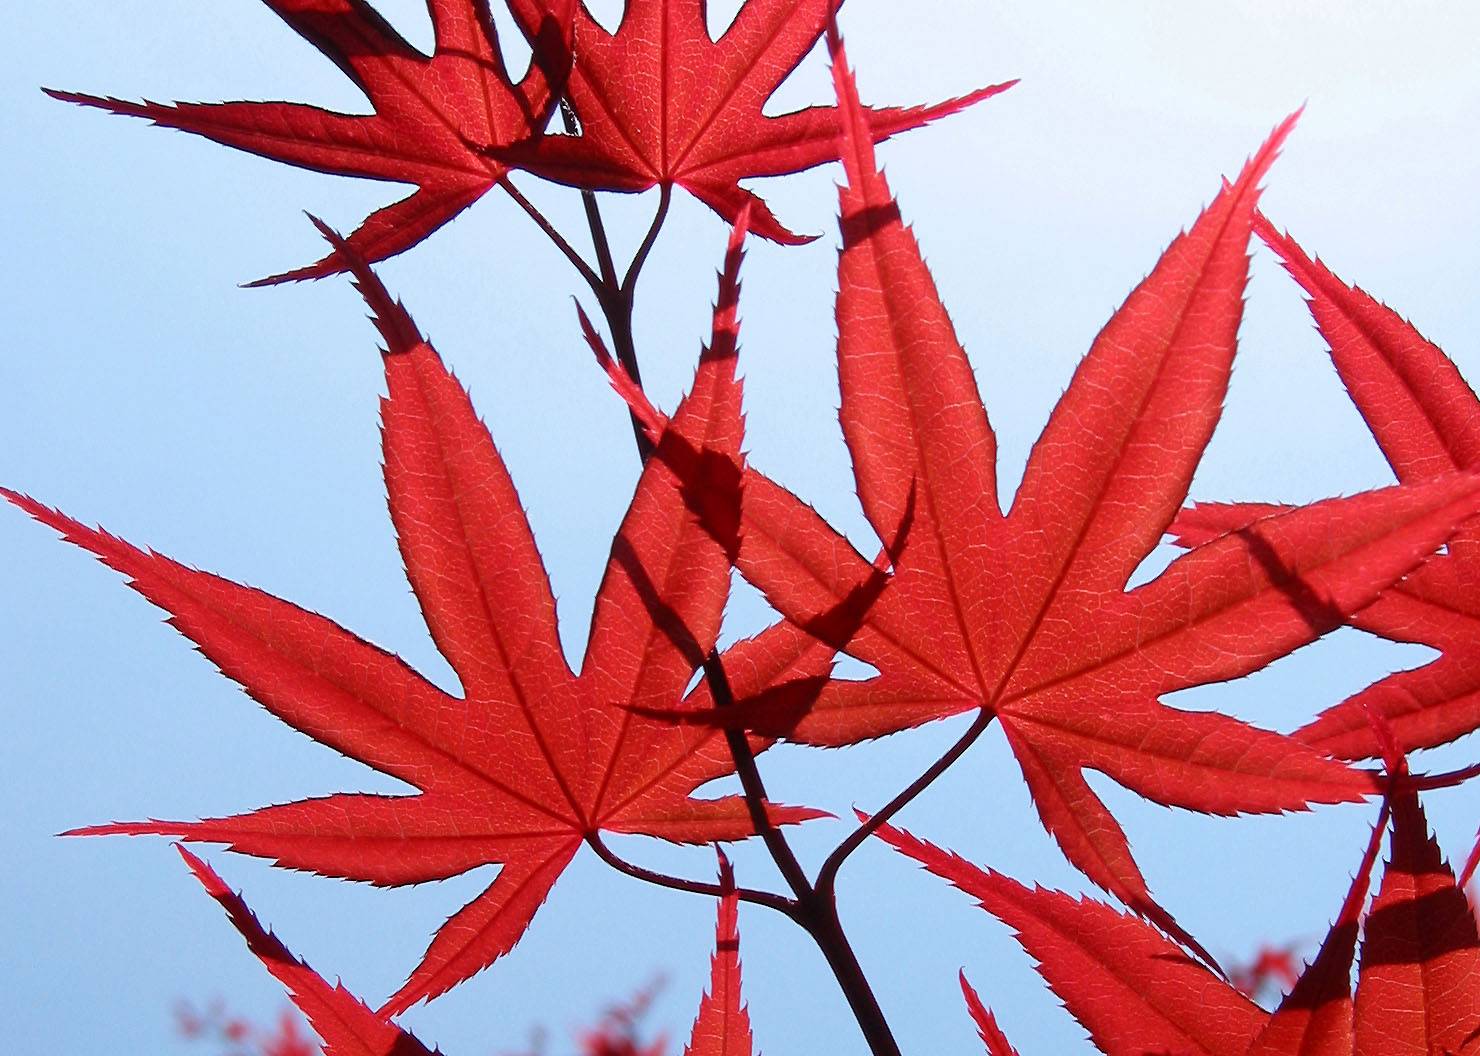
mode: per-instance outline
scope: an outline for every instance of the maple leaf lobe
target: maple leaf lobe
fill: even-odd
[[[221,905],[251,951],[283,986],[323,1041],[325,1056],[437,1056],[412,1035],[373,1011],[341,985],[332,985],[288,950],[270,931],[263,927],[242,898],[231,890],[211,866],[182,846],[175,846],[189,869],[210,896]]]
[[[487,0],[426,0],[436,39],[430,56],[415,50],[366,0],[263,0],[267,7],[331,61],[364,93],[374,109],[368,114],[343,113],[301,103],[244,101],[164,104],[46,89],[53,98],[148,120],[274,160],[319,172],[416,185],[414,193],[369,215],[348,238],[357,254],[374,262],[411,248],[496,186],[509,169],[488,153],[490,148],[520,140],[544,125],[553,109],[570,56],[554,13],[529,26],[535,57],[525,78],[516,85],[505,70]],[[321,277],[348,270],[343,256],[334,253],[312,264],[248,284],[259,285]]]
[[[1009,926],[1044,978],[1101,1051],[1112,1056],[1144,1056],[1148,1053],[1186,1053],[1198,1056],[1242,1056],[1268,1018],[1267,1013],[1185,953],[1156,928],[1101,903],[1038,887],[1030,888],[886,824],[876,831],[881,840],[975,899],[981,908]]]
[[[1480,470],[1480,402],[1448,357],[1405,319],[1357,286],[1349,285],[1260,214],[1254,228],[1305,292],[1310,310],[1340,378],[1399,480],[1409,484],[1438,481],[1454,473]],[[1445,550],[1350,618],[1351,625],[1394,641],[1427,644],[1442,654],[1425,666],[1392,674],[1323,712],[1292,735],[1320,750],[1350,761],[1384,755],[1367,716],[1375,709],[1392,729],[1398,750],[1405,752],[1446,744],[1480,727],[1480,564],[1480,522],[1470,521],[1452,535]],[[1195,546],[1227,533],[1253,530],[1265,518],[1288,508],[1262,503],[1202,503],[1181,512],[1171,528],[1178,545]]]
[[[738,906],[732,865],[723,853],[718,851],[720,899],[717,913],[715,950],[712,956],[709,988],[704,994],[683,1056],[752,1056],[754,1049],[749,1015],[741,994],[741,965],[739,955]]]

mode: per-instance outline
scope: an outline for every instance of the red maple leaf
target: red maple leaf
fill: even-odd
[[[263,1056],[318,1056],[323,1050],[304,1031],[302,1017],[290,1009],[284,1009],[271,1027],[260,1027],[245,1019],[224,1016],[224,1007],[217,1002],[207,1007],[203,1016],[187,1005],[177,1008],[176,1013],[179,1033],[185,1038],[193,1040],[209,1037],[229,1047],[225,1051],[234,1054],[243,1053],[242,1045],[250,1041],[252,1051]]]
[[[654,1041],[643,1045],[639,1040],[639,1026],[663,986],[664,980],[660,977],[639,990],[631,997],[606,1009],[594,1027],[579,1034],[579,1047],[583,1056],[662,1056],[666,1051],[666,1041],[661,1035]]]
[[[1116,1056],[1171,1054],[1185,1056],[1243,1056],[1271,1016],[1148,924],[1097,901],[1039,887],[1029,888],[1004,875],[976,865],[902,830],[884,825],[876,835],[979,902],[980,907],[1012,928],[1020,944],[1036,962],[1039,973],[1102,1052]]]
[[[1247,1056],[1451,1056],[1473,1048],[1480,1033],[1480,935],[1466,897],[1432,839],[1404,758],[1385,719],[1373,712],[1371,725],[1390,774],[1382,811],[1342,907],[1320,949],[1249,1050]],[[1392,852],[1381,887],[1366,918],[1355,1003],[1351,993],[1351,973],[1363,904],[1389,817],[1392,821]]]
[[[711,960],[711,979],[708,991],[704,994],[689,1040],[684,1049],[684,1056],[753,1056],[753,1043],[749,1016],[741,998],[741,967],[739,955],[738,906],[733,871],[728,859],[720,854],[720,882],[721,894],[716,927],[716,948]]]
[[[144,551],[9,491],[5,496],[121,572],[222,670],[276,716],[310,736],[421,791],[407,796],[339,794],[212,820],[99,825],[76,834],[159,834],[221,844],[292,868],[390,886],[448,878],[488,863],[503,863],[495,882],[441,928],[421,963],[385,1008],[395,1013],[458,984],[512,947],[581,843],[606,830],[694,843],[745,838],[753,826],[743,798],[690,799],[696,786],[734,770],[723,736],[642,717],[630,705],[673,707],[716,639],[729,581],[728,557],[692,516],[663,458],[649,461],[615,541],[597,600],[582,673],[573,675],[561,650],[551,588],[511,479],[466,394],[362,260],[340,241],[385,340],[388,396],[382,403],[385,477],[400,549],[433,638],[459,677],[463,696],[446,693],[399,661],[328,620],[282,600]],[[733,382],[740,230],[730,242],[712,342],[702,357],[692,393],[675,415],[675,441],[738,455],[741,405]],[[832,654],[793,628],[782,627],[730,649],[724,659],[737,696],[757,692],[771,680],[826,668]],[[814,810],[772,806],[777,824],[818,816]],[[689,706],[703,707],[710,699],[703,684],[688,695]]]
[[[263,1056],[317,1056],[311,1038],[303,1034],[299,1019],[290,1012],[284,1011],[270,1034],[260,1041]]]
[[[1448,357],[1395,312],[1359,288],[1349,286],[1261,216],[1255,228],[1307,294],[1309,306],[1341,378],[1400,481],[1413,482],[1434,480],[1454,471],[1480,469],[1480,402]],[[1444,554],[1434,558],[1352,618],[1351,625],[1395,641],[1421,643],[1443,654],[1425,666],[1391,675],[1333,707],[1292,735],[1340,758],[1361,759],[1383,754],[1366,717],[1370,707],[1384,716],[1403,752],[1440,745],[1480,728],[1480,522],[1470,522],[1455,533]],[[1183,544],[1202,542],[1284,509],[1273,505],[1209,503],[1185,510],[1173,526]]]
[[[776,116],[763,114],[764,104],[820,39],[836,0],[745,0],[734,21],[718,40],[710,39],[704,0],[628,0],[618,30],[609,34],[581,4],[574,13],[574,59],[567,96],[580,122],[580,136],[547,135],[496,153],[504,159],[547,178],[582,188],[634,192],[660,185],[683,187],[732,223],[747,203],[754,211],[752,226],[757,234],[784,243],[808,242],[782,225],[759,198],[738,186],[739,179],[796,172],[838,159],[839,118],[836,108],[816,106]],[[877,141],[955,112],[1012,86],[1008,81],[936,105],[866,110],[869,135]],[[552,18],[553,0],[511,0],[509,5],[529,34]]]
[[[1020,764],[1043,823],[1075,866],[1123,902],[1191,942],[1152,899],[1120,827],[1082,776],[1091,768],[1157,803],[1212,813],[1275,812],[1361,798],[1373,783],[1308,746],[1222,715],[1166,707],[1159,696],[1255,671],[1333,628],[1435,550],[1477,505],[1477,480],[1465,475],[1321,503],[1268,520],[1253,535],[1225,537],[1184,556],[1147,584],[1125,589],[1176,513],[1220,414],[1236,345],[1258,184],[1295,119],[1288,119],[1161,260],[1101,332],[1038,440],[1009,513],[1001,513],[995,476],[995,442],[971,370],[915,243],[875,163],[868,127],[838,42],[833,66],[845,122],[838,308],[842,423],[864,512],[893,564],[883,573],[796,497],[753,471],[743,479],[744,517],[736,564],[782,614],[878,670],[864,681],[834,679],[809,693],[689,718],[837,747],[964,712],[978,713],[964,745],[996,719]]]
[[[1041,974],[1102,1052],[1114,1056],[1173,1053],[1203,1056],[1450,1056],[1472,1050],[1480,1033],[1480,934],[1466,898],[1430,835],[1416,793],[1400,769],[1346,899],[1318,954],[1273,1015],[1263,1012],[1235,987],[1189,959],[1152,928],[1103,904],[1021,884],[887,825],[880,828],[879,837],[979,901],[981,907],[1013,928],[1022,947],[1036,960]],[[1350,981],[1362,907],[1390,812],[1392,819],[1392,853],[1381,888],[1366,917],[1355,1002]]]
[[[1468,902],[1431,833],[1416,794],[1409,787],[1394,796],[1391,858],[1365,923],[1354,1009],[1355,1056],[1446,1056],[1475,1051],[1480,1034],[1480,935]]]
[[[1372,872],[1391,813],[1391,799],[1385,796],[1380,814],[1342,906],[1315,958],[1299,975],[1247,1052],[1247,1056],[1352,1056],[1353,1012],[1351,993],[1351,970],[1355,955],[1361,911],[1367,896]]]
[[[368,261],[380,260],[414,246],[494,187],[509,170],[487,151],[523,138],[543,127],[558,99],[546,70],[562,77],[563,33],[556,15],[532,27],[536,58],[524,79],[516,86],[505,69],[486,0],[427,0],[435,34],[435,49],[429,57],[412,48],[366,0],[262,0],[275,13],[344,72],[372,103],[372,114],[347,114],[291,102],[153,103],[47,90],[55,98],[147,119],[262,156],[321,172],[417,185],[415,193],[370,215],[348,239],[352,248]],[[264,279],[253,285],[320,277],[349,269],[345,259],[332,253],[316,263]]]
[[[1257,999],[1264,990],[1274,988],[1278,994],[1288,993],[1299,977],[1299,963],[1297,959],[1295,946],[1277,946],[1262,944],[1256,951],[1252,959],[1246,962],[1229,966],[1228,975],[1231,983],[1247,996]]]
[[[233,892],[208,864],[184,848],[177,847],[188,867],[212,897],[222,905],[231,921],[266,968],[288,991],[290,997],[322,1039],[324,1056],[436,1056],[415,1037],[372,1010],[341,985],[333,985],[292,954],[272,933],[263,927],[240,896]]]

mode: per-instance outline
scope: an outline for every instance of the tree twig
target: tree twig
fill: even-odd
[[[749,899],[787,914],[813,938],[833,972],[873,1056],[901,1056],[901,1052],[874,993],[841,925],[831,887],[823,893],[811,883],[782,831],[772,823],[766,810],[767,796],[751,746],[742,731],[730,731],[726,737],[753,824],[795,898],[755,891]],[[642,386],[633,330],[633,296],[638,278],[668,214],[672,190],[664,186],[655,216],[622,281],[618,282],[609,239],[594,192],[583,191],[582,196],[599,269],[594,290],[611,334],[614,354],[636,386]],[[718,889],[643,869],[617,857],[594,835],[587,840],[600,857],[622,873],[670,888],[708,894]],[[704,675],[717,706],[733,704],[733,696],[717,653],[712,649],[703,662]],[[655,449],[635,415],[632,424],[640,458],[645,463]],[[568,107],[562,107],[567,131],[575,133],[577,125]]]

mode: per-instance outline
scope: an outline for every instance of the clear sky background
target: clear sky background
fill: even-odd
[[[320,610],[448,684],[399,567],[379,477],[376,337],[345,280],[247,292],[235,284],[318,256],[305,208],[346,229],[398,189],[319,176],[43,98],[38,85],[157,99],[290,98],[352,110],[364,104],[338,72],[255,2],[56,0],[13,6],[0,50],[0,183],[7,206],[0,392],[0,480],[141,543]],[[1010,485],[1073,367],[1111,311],[1280,118],[1305,101],[1309,109],[1267,184],[1266,211],[1340,272],[1402,309],[1473,378],[1480,371],[1479,12],[1459,3],[852,1],[844,25],[867,101],[914,104],[1016,76],[1024,82],[1005,96],[884,147],[882,156],[976,367]],[[51,832],[108,819],[204,817],[336,790],[399,791],[399,786],[284,728],[223,679],[113,574],[13,511],[0,511],[0,840],[0,973],[13,1052],[187,1052],[171,1035],[171,1002],[217,997],[265,1020],[284,999],[162,840],[56,841]],[[570,310],[579,281],[511,203],[495,194],[382,272],[469,387],[515,475],[556,586],[569,651],[578,656],[606,549],[638,471],[625,415],[588,360]],[[654,1020],[681,1038],[697,1003],[713,933],[708,901],[642,886],[581,855],[512,956],[406,1021],[452,1056],[516,1050],[541,1023],[556,1037],[662,972],[670,979]],[[868,547],[834,413],[835,167],[760,186],[786,223],[824,236],[804,249],[754,245],[745,270],[743,352],[752,458]],[[1089,1050],[1002,926],[883,847],[864,847],[842,876],[843,915],[907,1052],[978,1052],[953,977],[964,965],[1025,1055]],[[1100,780],[1161,900],[1218,955],[1238,959],[1264,940],[1318,942],[1358,859],[1372,807],[1325,808],[1299,817],[1218,821],[1148,806]],[[1295,289],[1259,250],[1227,416],[1193,488],[1194,498],[1306,500],[1385,484],[1391,476],[1342,392]],[[434,927],[487,883],[492,871],[397,893],[271,870],[259,861],[211,852],[210,858],[297,951],[374,1002],[399,986]],[[903,818],[917,832],[1026,881],[1083,889],[1041,830],[1001,738],[991,734]],[[747,990],[759,1045],[771,1055],[862,1051],[855,1030],[816,951],[786,922],[747,908],[741,916]],[[692,375],[726,231],[712,214],[681,194],[640,292],[639,343],[655,397],[669,407]],[[1424,653],[1345,631],[1255,677],[1177,699],[1283,729]],[[960,720],[843,753],[778,749],[762,761],[775,798],[846,810],[882,804],[960,732]],[[1452,857],[1463,857],[1480,819],[1480,790],[1434,794],[1429,815]],[[629,840],[625,854],[690,875],[709,875],[713,857]],[[776,100],[788,107],[829,98],[825,65],[815,54]],[[580,231],[576,194],[519,180],[568,232]],[[417,42],[430,36],[419,0],[380,5]],[[847,830],[821,823],[797,841],[813,863]],[[628,237],[650,216],[652,197],[612,205]],[[1428,768],[1474,761],[1472,739],[1419,761]],[[763,626],[764,608],[742,595],[730,632]],[[745,882],[775,884],[762,854],[739,854]],[[718,27],[738,6],[710,4]]]

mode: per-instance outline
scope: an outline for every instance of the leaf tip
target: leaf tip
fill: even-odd
[[[1240,186],[1247,187],[1255,186],[1267,173],[1278,157],[1304,111],[1304,103],[1277,124],[1259,149],[1246,163],[1237,181]]]
[[[345,238],[318,216],[306,212],[306,216],[335,251],[330,260],[351,273],[353,284],[370,307],[374,324],[386,342],[388,352],[395,354],[406,353],[424,343],[424,339],[402,304],[391,296],[364,256]],[[278,279],[266,279],[250,285],[270,283]]]

